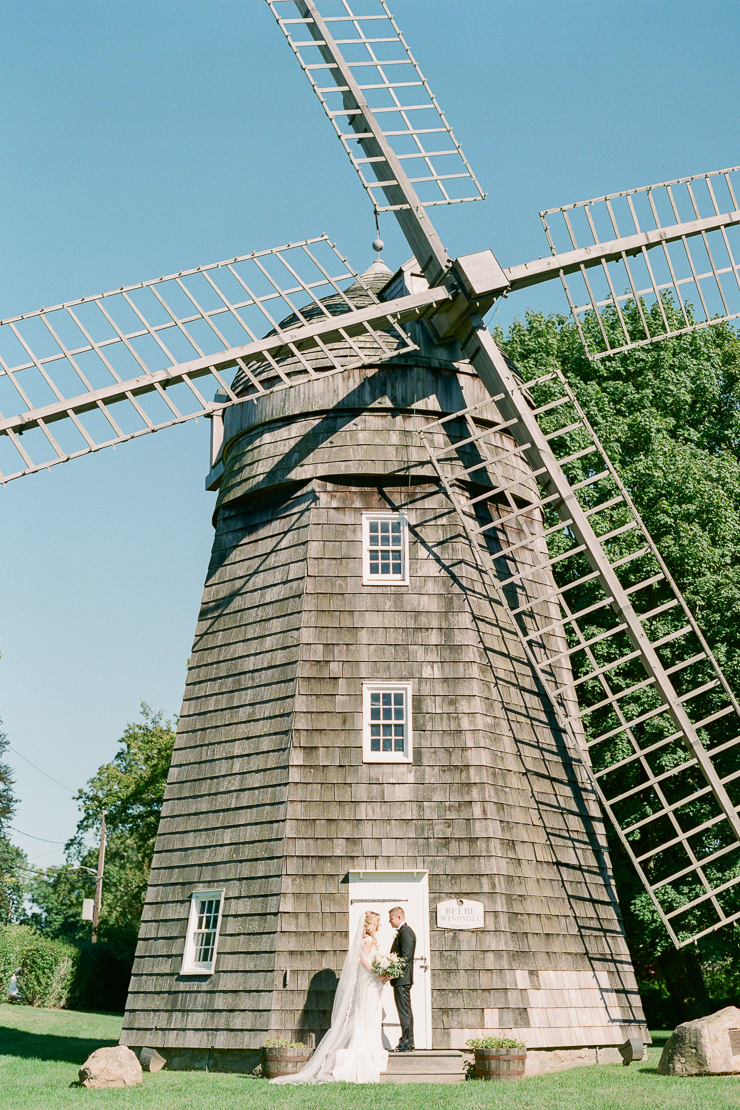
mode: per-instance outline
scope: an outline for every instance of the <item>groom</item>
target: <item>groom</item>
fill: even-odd
[[[416,942],[415,932],[405,923],[405,914],[402,908],[395,907],[389,911],[390,925],[398,931],[391,947],[391,953],[396,954],[407,961],[405,969],[401,975],[391,980],[394,992],[394,998],[401,1026],[401,1037],[396,1052],[414,1052],[413,1019],[410,1001],[410,992],[413,981],[413,964]]]

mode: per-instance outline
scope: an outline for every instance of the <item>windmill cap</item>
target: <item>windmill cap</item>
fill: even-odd
[[[366,290],[370,290],[376,297],[387,284],[393,273],[382,260],[378,259],[372,263],[370,267],[360,275],[358,280],[352,283],[345,291],[345,297],[358,307],[363,307],[370,303]],[[324,298],[322,302],[332,311],[331,298]],[[347,307],[344,307],[340,310],[347,311]]]
[[[385,263],[380,259],[376,259],[366,271],[361,276],[363,283],[377,293],[387,282],[394,274]]]

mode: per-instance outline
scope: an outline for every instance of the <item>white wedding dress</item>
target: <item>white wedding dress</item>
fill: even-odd
[[[372,961],[372,943],[363,945],[363,921],[360,926],[347,955],[337,989],[333,1006],[331,1027],[322,1039],[308,1064],[297,1073],[276,1078],[269,1082],[278,1084],[325,1083],[329,1082],[378,1083],[382,1072],[387,1069],[388,1053],[382,1046],[382,1016],[381,999],[384,983],[361,963],[362,956]]]

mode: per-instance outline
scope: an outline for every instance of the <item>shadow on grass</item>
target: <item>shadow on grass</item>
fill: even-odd
[[[85,1037],[61,1036],[50,1034],[41,1034],[23,1031],[12,1027],[0,1025],[0,1050],[3,1055],[23,1058],[67,1062],[80,1066],[95,1049],[116,1045],[119,1041],[112,1039],[96,1039]]]

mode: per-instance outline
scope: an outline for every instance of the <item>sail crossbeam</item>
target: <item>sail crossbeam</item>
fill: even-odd
[[[740,317],[740,166],[616,193],[543,211],[540,215],[553,257],[508,272],[519,286],[546,280],[546,273],[558,272],[581,339],[591,359],[599,359]]]
[[[339,14],[330,14],[337,6],[300,0],[267,0],[272,11],[310,81],[378,212],[398,207],[384,195],[383,185],[398,184],[384,153],[367,153],[358,141],[375,137],[367,113],[382,119],[381,132],[415,188],[422,206],[457,203],[482,199],[484,195],[438,103],[384,0],[342,0]],[[389,171],[382,182],[366,175],[362,168],[376,161],[382,161]],[[404,198],[399,205],[406,207],[411,203]],[[418,161],[420,169],[411,168]]]
[[[445,288],[428,289],[388,302],[379,303],[325,236],[202,267],[0,321],[0,483],[161,429],[218,413],[230,404],[374,361],[379,362],[415,349],[403,326],[451,297]],[[364,304],[360,309],[344,290],[358,282]],[[241,378],[238,395],[230,384],[236,370]],[[320,370],[313,368],[319,354]]]

